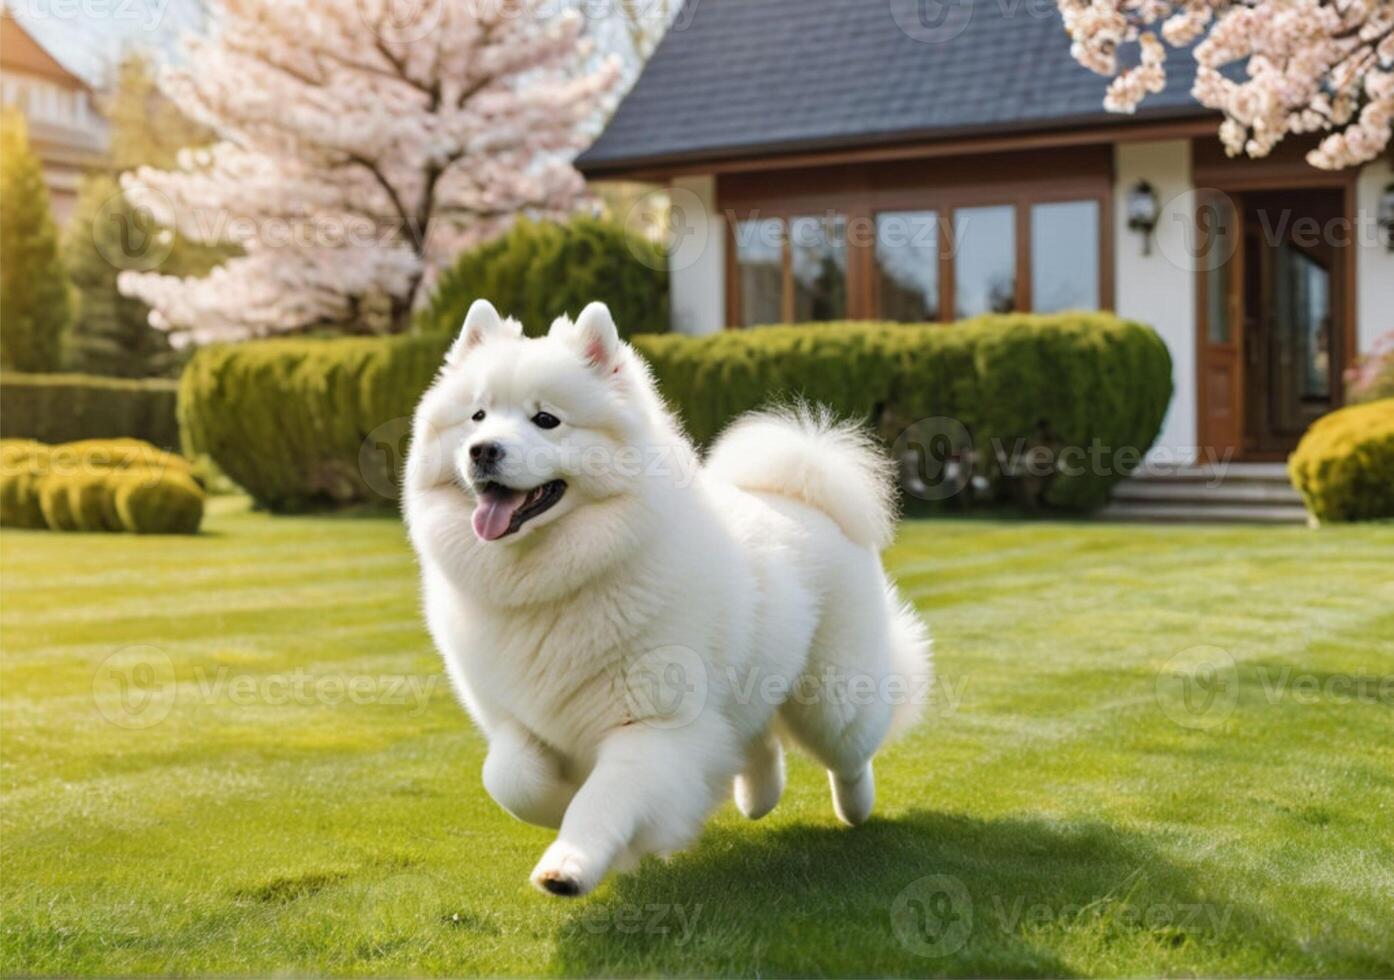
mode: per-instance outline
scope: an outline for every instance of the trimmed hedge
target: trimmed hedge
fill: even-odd
[[[542,335],[559,315],[577,315],[591,300],[607,303],[623,337],[669,330],[668,261],[661,247],[629,232],[617,222],[589,217],[577,217],[564,224],[520,220],[503,236],[463,254],[440,278],[428,306],[415,319],[419,332],[456,335],[471,304],[480,297],[489,299],[504,315],[518,318],[530,336]]]
[[[694,336],[636,336],[634,346],[650,361],[661,388],[698,443],[707,445],[736,414],[773,402],[801,398],[826,404],[841,415],[867,420],[890,445],[918,420],[954,420],[973,445],[952,447],[997,497],[1025,504],[1083,510],[1103,504],[1112,485],[1134,468],[1157,436],[1171,393],[1171,363],[1165,346],[1152,330],[1107,314],[1001,315],[952,325],[839,324],[812,329],[788,326]],[[273,340],[198,351],[183,377],[179,408],[189,455],[206,454],[265,507],[278,510],[392,500],[415,405],[439,366],[450,337],[320,340]]]
[[[0,439],[30,439],[52,444],[88,439],[136,438],[171,451],[180,445],[176,408],[178,383],[170,379],[131,380],[76,374],[34,374],[6,373],[0,376]]]
[[[1313,518],[1319,523],[1394,518],[1394,397],[1334,411],[1316,421],[1306,432],[1288,462],[1290,477]]]
[[[248,491],[260,505],[276,511],[296,511],[361,502],[379,503],[392,499],[415,405],[441,365],[453,336],[324,339],[280,339],[204,348],[196,353],[181,378],[178,411],[185,452],[190,458],[210,457],[228,478]]]
[[[912,453],[920,441],[951,440],[952,446],[918,448],[955,455],[964,465],[963,482],[972,474],[986,479],[995,497],[1027,505],[1086,510],[1105,504],[1110,488],[1137,466],[1159,432],[1172,392],[1170,356],[1162,340],[1149,328],[1103,313],[1001,314],[949,325],[833,324],[814,330],[794,325],[725,332],[697,338],[636,338],[636,344],[649,360],[668,401],[680,409],[692,437],[707,445],[733,416],[776,400],[797,397],[826,404],[842,415],[866,420],[888,444]],[[968,503],[967,496],[954,494],[956,503]]]
[[[197,533],[203,515],[204,495],[187,461],[139,440],[92,440],[51,447],[31,440],[0,440],[0,525],[36,529],[146,533]]]

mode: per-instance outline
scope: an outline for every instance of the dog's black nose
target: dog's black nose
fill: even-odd
[[[502,446],[495,442],[479,442],[470,446],[469,453],[472,462],[483,468],[490,468],[496,465],[504,456],[505,452]]]

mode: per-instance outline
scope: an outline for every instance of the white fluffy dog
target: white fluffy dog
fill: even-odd
[[[887,459],[857,430],[810,411],[745,416],[722,435],[703,463],[663,405],[643,360],[619,338],[608,308],[593,302],[576,321],[556,320],[545,338],[525,339],[518,324],[479,300],[417,412],[405,481],[406,514],[422,570],[426,618],[459,696],[488,739],[483,786],[502,807],[524,821],[560,830],[530,876],[536,886],[555,895],[584,895],[611,869],[632,868],[645,854],[666,854],[693,842],[710,812],[733,790],[738,809],[754,820],[775,807],[785,783],[781,740],[792,739],[828,769],[836,815],[849,825],[868,819],[874,798],[871,758],[889,732],[910,723],[930,684],[929,643],[924,625],[898,598],[877,555],[891,535],[894,517]]]

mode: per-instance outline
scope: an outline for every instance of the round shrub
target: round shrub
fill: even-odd
[[[123,472],[113,479],[116,511],[125,530],[140,534],[192,534],[197,532],[202,517],[204,500],[203,493],[190,477],[185,474],[170,472],[154,478],[151,472],[134,469]]]
[[[47,527],[40,503],[39,491],[41,484],[41,476],[37,470],[26,466],[11,469],[7,468],[0,475],[0,525],[19,528],[42,529]]]
[[[1290,477],[1313,518],[1319,522],[1355,521],[1394,517],[1394,397],[1338,410],[1321,418],[1307,430],[1288,462]]]
[[[542,335],[559,315],[576,316],[592,300],[607,303],[622,335],[666,332],[669,328],[667,257],[658,245],[626,231],[618,222],[578,216],[566,224],[520,220],[504,236],[463,254],[440,278],[428,306],[418,315],[417,326],[424,333],[456,335],[473,300],[488,298],[504,315],[516,317],[530,336]]]
[[[17,527],[77,531],[195,532],[202,518],[203,492],[192,476],[189,462],[138,440],[91,440],[51,447],[19,440],[0,442],[0,524]],[[121,509],[122,497],[129,498],[126,516]]]
[[[39,502],[45,524],[50,530],[73,531],[80,530],[78,519],[72,508],[68,490],[72,477],[58,477],[50,474],[44,477],[39,485]]]

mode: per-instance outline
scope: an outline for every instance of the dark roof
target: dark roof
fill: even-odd
[[[1102,109],[1107,80],[1076,64],[1054,0],[686,0],[684,7],[598,140],[577,159],[583,173],[602,175],[636,167],[976,134],[1020,132],[1132,119]],[[1149,96],[1139,117],[1166,118],[1199,115],[1205,111],[1189,97],[1195,65],[1187,52],[1170,52],[1168,90]]]

